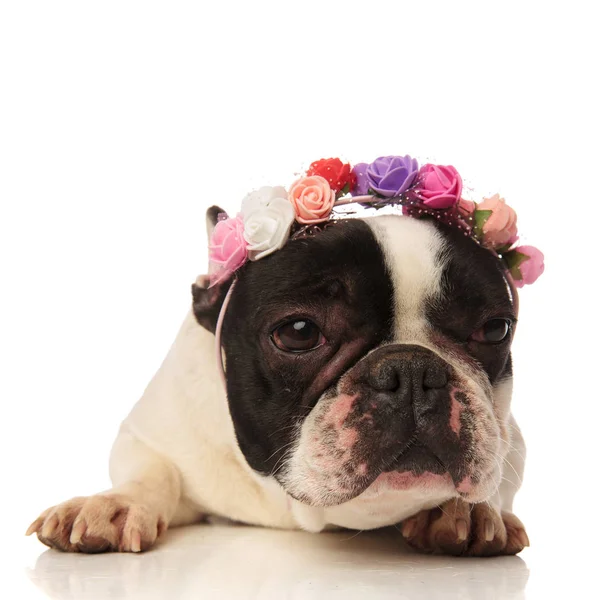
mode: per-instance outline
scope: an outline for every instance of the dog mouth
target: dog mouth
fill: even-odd
[[[395,471],[402,472],[409,471],[415,475],[421,475],[422,473],[429,472],[435,474],[439,474],[447,472],[448,468],[426,443],[422,442],[416,433],[408,442],[403,450],[393,461],[391,465],[386,466],[385,472]]]
[[[419,436],[415,434],[409,440],[397,456],[383,464],[379,469],[373,469],[367,481],[360,482],[356,489],[354,497],[358,496],[368,489],[376,482],[382,480],[394,480],[401,481],[399,477],[391,478],[391,474],[403,475],[405,482],[414,481],[426,476],[448,476],[450,481],[454,481],[449,468],[444,463],[427,444],[420,440]]]
[[[403,491],[418,488],[424,490],[445,489],[456,492],[458,486],[469,478],[464,474],[465,468],[453,468],[446,465],[427,444],[423,442],[415,435],[407,444],[406,448],[401,453],[393,462],[385,467],[366,488],[357,490],[356,497],[368,498],[389,491]]]
[[[322,479],[319,492],[310,494],[288,489],[289,494],[297,500],[307,505],[324,507],[340,505],[360,496],[366,497],[378,494],[386,490],[405,490],[417,487],[431,489],[435,487],[455,488],[465,480],[464,470],[448,467],[416,433],[404,445],[397,454],[377,467],[370,466],[365,462],[349,460],[342,468],[342,473],[326,480]],[[316,465],[306,465],[315,474]]]

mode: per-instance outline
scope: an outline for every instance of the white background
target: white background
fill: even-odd
[[[6,0],[0,4],[0,377],[3,540],[4,564],[24,593],[37,592],[22,572],[43,549],[34,539],[22,540],[24,530],[43,508],[72,496],[92,493],[108,486],[107,457],[118,426],[162,360],[189,305],[191,282],[206,269],[205,208],[216,202],[234,212],[245,192],[261,184],[288,185],[299,170],[320,157],[339,156],[356,163],[387,154],[404,154],[455,166],[478,197],[499,191],[517,211],[524,239],[546,252],[546,272],[537,283],[521,292],[521,316],[515,348],[515,411],[530,446],[526,480],[515,509],[527,525],[533,547],[522,555],[532,570],[529,593],[554,589],[550,572],[578,585],[588,559],[597,549],[598,408],[599,404],[597,260],[599,176],[598,32],[591,2],[312,2],[84,2]]]

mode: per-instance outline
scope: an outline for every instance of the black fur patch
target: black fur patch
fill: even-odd
[[[442,297],[434,302],[430,302],[426,312],[428,321],[441,336],[435,340],[441,345],[451,345],[452,349],[482,366],[492,384],[500,378],[511,375],[511,369],[509,357],[512,334],[501,344],[485,344],[468,340],[470,336],[488,320],[497,317],[515,318],[500,260],[473,240],[455,229],[441,224],[436,224],[448,244],[441,257],[445,264],[442,276]]]
[[[276,468],[291,442],[295,424],[307,415],[324,392],[333,386],[342,375],[371,349],[386,340],[391,335],[393,291],[381,249],[368,225],[359,220],[347,219],[311,238],[292,240],[276,253],[242,268],[223,325],[223,346],[226,354],[227,386],[230,409],[239,444],[250,466],[259,472],[270,473]],[[301,354],[286,353],[275,347],[271,339],[273,329],[287,319],[296,317],[310,319],[320,327],[327,341],[321,348]]]

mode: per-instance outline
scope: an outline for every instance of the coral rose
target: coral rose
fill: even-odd
[[[505,200],[498,195],[500,194],[496,194],[477,205],[475,215],[482,237],[484,245],[494,249],[503,247],[515,241],[517,236],[517,216],[514,210],[506,204]],[[485,213],[481,211],[489,211],[489,215]]]
[[[327,180],[320,176],[308,176],[297,180],[291,187],[289,193],[289,201],[291,202],[296,214],[296,219],[299,223],[306,224],[310,224],[319,223],[328,220],[335,202],[335,191],[332,190]]]

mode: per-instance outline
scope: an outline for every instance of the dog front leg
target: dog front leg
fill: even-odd
[[[108,551],[139,552],[150,548],[170,524],[181,524],[198,520],[201,514],[191,508],[187,508],[181,501],[181,487],[180,474],[174,465],[140,441],[123,425],[113,447],[110,463],[111,478],[114,488],[89,497],[77,497],[47,510],[27,529],[27,536],[37,532],[38,539],[50,547],[65,551],[95,553]]]

